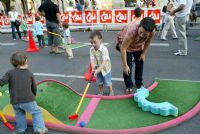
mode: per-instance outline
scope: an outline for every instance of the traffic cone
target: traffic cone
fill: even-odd
[[[92,73],[92,65],[90,64],[88,72],[84,74],[85,80],[88,81],[90,80]],[[93,76],[92,81],[95,81],[96,83],[96,77],[94,77]]]
[[[39,51],[39,47],[38,49],[33,38],[31,30],[28,30],[29,46],[29,48],[25,51],[28,52],[35,52]]]

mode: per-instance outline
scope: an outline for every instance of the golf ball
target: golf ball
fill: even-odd
[[[0,92],[0,96],[2,96],[2,92]]]
[[[80,122],[80,127],[85,127],[86,125],[87,124],[83,121]]]

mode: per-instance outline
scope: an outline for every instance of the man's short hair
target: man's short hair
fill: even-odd
[[[138,18],[141,17],[142,13],[142,9],[140,7],[136,7],[138,8],[135,8],[134,12],[136,17]]]
[[[146,17],[142,19],[140,23],[139,27],[143,27],[147,32],[152,32],[155,28],[156,27],[154,19],[151,17]]]
[[[25,65],[27,58],[27,56],[22,52],[17,52],[13,54],[12,55],[10,58],[10,63],[15,67],[17,67]]]
[[[89,38],[92,39],[97,36],[99,39],[102,39],[102,35],[101,32],[97,31],[95,31],[91,33]]]

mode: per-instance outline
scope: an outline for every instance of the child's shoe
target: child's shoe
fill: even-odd
[[[35,132],[35,134],[46,134],[48,131],[48,129],[47,128],[43,129],[41,131],[41,129]]]
[[[125,92],[126,92],[127,95],[132,93],[133,91],[133,89],[131,88],[127,88]]]
[[[114,91],[112,90],[110,90],[109,96],[114,96]]]
[[[99,91],[98,96],[103,96],[103,91]]]

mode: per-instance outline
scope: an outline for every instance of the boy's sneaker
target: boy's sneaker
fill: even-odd
[[[109,96],[114,96],[114,91],[112,90],[110,90]]]
[[[103,91],[99,91],[98,96],[103,96]]]
[[[46,134],[48,131],[48,129],[47,128],[43,129],[41,131],[41,129],[35,132],[34,134]]]
[[[132,88],[128,88],[127,87],[126,92],[127,95],[132,93],[133,89]]]

